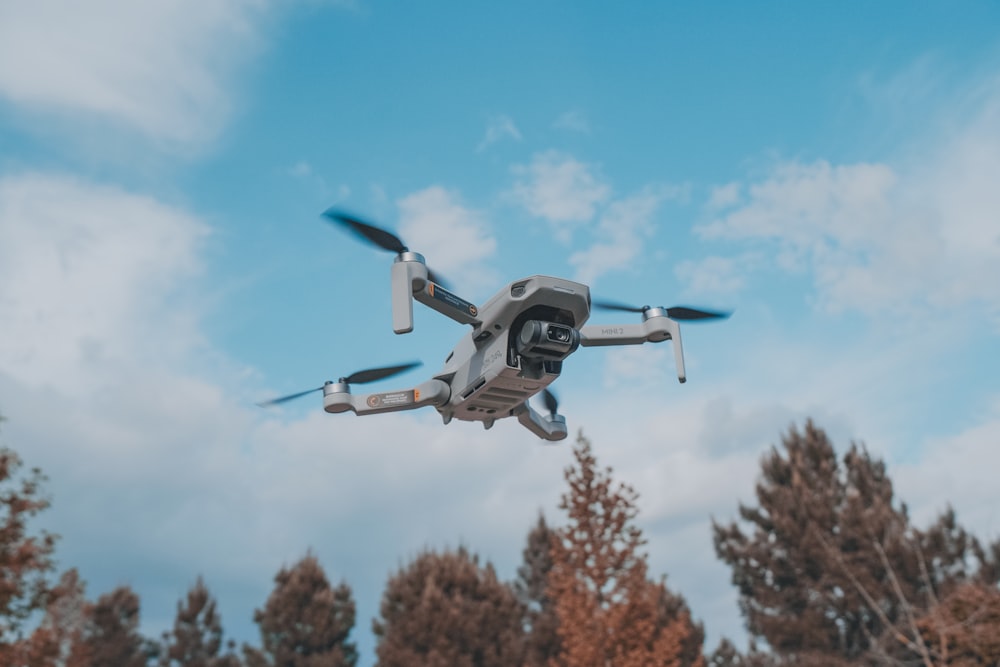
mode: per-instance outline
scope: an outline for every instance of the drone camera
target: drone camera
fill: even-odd
[[[527,357],[554,360],[562,360],[578,348],[580,341],[580,335],[578,331],[570,326],[537,320],[528,320],[522,327],[517,340],[517,348],[519,353]]]

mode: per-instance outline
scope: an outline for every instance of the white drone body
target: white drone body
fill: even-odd
[[[322,387],[324,411],[335,413],[351,411],[360,416],[434,406],[447,425],[452,419],[482,422],[488,430],[498,418],[513,417],[543,440],[558,441],[567,437],[566,419],[557,413],[557,401],[547,387],[560,375],[564,360],[582,346],[632,345],[672,340],[679,382],[686,381],[679,323],[669,313],[681,319],[725,318],[726,314],[685,308],[636,308],[605,303],[604,308],[642,313],[641,323],[585,326],[593,306],[588,286],[560,278],[537,275],[512,282],[479,308],[446,289],[427,268],[422,255],[408,250],[394,235],[345,215],[328,211],[326,216],[345,225],[377,245],[398,253],[391,271],[393,329],[398,335],[413,331],[413,299],[471,328],[448,356],[441,370],[424,383],[402,390],[352,395],[349,384],[373,381],[408,369],[417,364],[365,371],[327,384]],[[529,399],[542,392],[550,415],[542,415],[529,405]],[[265,404],[280,403],[317,390],[312,390],[270,401]]]

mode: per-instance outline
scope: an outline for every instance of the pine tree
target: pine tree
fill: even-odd
[[[78,641],[71,647],[68,664],[74,667],[145,667],[149,658],[155,653],[150,643],[139,634],[140,602],[138,595],[129,587],[122,586],[102,596],[94,603],[86,605],[83,628]]]
[[[216,601],[210,594],[200,576],[194,585],[188,592],[185,602],[178,602],[173,631],[165,634],[159,663],[160,667],[239,667],[239,661],[230,651],[220,656],[223,646],[223,631],[220,617],[216,610]]]
[[[978,582],[959,585],[945,598],[938,601],[918,622],[923,640],[936,659],[935,665],[1000,665],[1000,590],[995,586]]]
[[[793,427],[783,439],[783,454],[775,448],[762,460],[762,477],[756,488],[758,507],[739,506],[740,517],[751,526],[746,533],[739,524],[714,525],[715,548],[720,558],[732,568],[734,583],[740,591],[740,605],[752,637],[766,641],[776,654],[802,664],[812,659],[825,662],[869,660],[879,662],[909,659],[929,660],[916,621],[938,595],[945,595],[959,583],[973,580],[996,584],[996,560],[946,512],[928,531],[912,529],[905,505],[894,503],[892,484],[883,462],[873,459],[863,446],[852,444],[840,465],[826,434],[809,421],[801,433]]]
[[[551,544],[554,537],[553,531],[546,524],[544,517],[540,512],[537,522],[528,535],[526,545],[523,551],[523,563],[518,570],[518,577],[515,583],[515,591],[524,611],[523,623],[527,633],[525,663],[526,667],[540,667],[548,664],[549,660],[560,653],[560,643],[558,633],[558,623],[553,602],[548,593],[548,576],[552,567]]]
[[[26,653],[20,662],[33,667],[55,667],[64,666],[71,667],[67,662],[74,646],[81,643],[87,620],[88,605],[84,596],[85,586],[74,568],[62,574],[58,584],[51,592],[44,617],[27,644]]]
[[[523,610],[510,586],[499,581],[491,564],[480,566],[477,557],[460,547],[457,551],[424,552],[390,578],[384,591],[380,608],[381,619],[373,622],[373,629],[378,639],[377,654],[379,667],[408,667],[412,665],[431,667],[521,667],[524,655]]]
[[[551,545],[553,565],[549,577],[549,593],[554,601],[562,650],[551,664],[569,667],[580,665],[611,665],[618,667],[701,665],[702,630],[693,624],[684,602],[669,592],[663,582],[648,580],[646,555],[640,551],[645,543],[639,528],[635,526],[637,493],[628,485],[613,483],[610,468],[599,470],[588,441],[581,434],[574,449],[576,464],[565,471],[569,489],[563,496],[560,507],[568,513],[568,525],[557,530]]]
[[[248,667],[353,667],[357,660],[356,646],[347,639],[355,623],[355,607],[350,588],[344,583],[332,588],[315,555],[308,554],[291,568],[282,568],[275,578],[275,586],[263,609],[255,610],[254,619],[260,628],[262,649],[243,646]]]
[[[53,568],[52,556],[56,537],[44,531],[33,535],[28,529],[29,520],[49,507],[49,500],[41,493],[45,478],[39,469],[32,469],[26,477],[16,479],[22,465],[20,457],[10,449],[0,447],[0,664],[15,664],[16,656],[26,648],[23,625],[30,616],[43,610],[49,602],[51,587],[48,577]]]

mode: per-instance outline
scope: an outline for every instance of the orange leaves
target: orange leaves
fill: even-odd
[[[668,591],[663,583],[648,580],[646,555],[640,551],[645,542],[639,529],[632,524],[637,514],[637,493],[627,485],[613,482],[610,469],[599,470],[588,441],[581,436],[575,449],[576,465],[565,472],[570,489],[563,497],[560,507],[568,513],[569,524],[555,531],[551,546],[552,568],[549,574],[549,595],[554,601],[562,650],[552,662],[553,667],[607,666],[612,667],[677,667],[701,664],[701,629],[693,624],[685,605]]]

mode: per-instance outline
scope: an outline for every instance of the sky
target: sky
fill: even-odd
[[[990,1],[793,3],[385,2],[378,0],[93,0],[0,0],[0,415],[0,441],[46,472],[53,505],[35,524],[59,534],[58,566],[79,568],[92,598],[126,583],[142,596],[142,630],[154,637],[171,625],[178,601],[200,574],[218,600],[228,637],[256,644],[253,610],[263,606],[278,569],[313,551],[333,581],[345,580],[355,593],[361,665],[375,662],[371,625],[386,578],[424,549],[468,547],[513,580],[527,533],[541,510],[555,526],[573,439],[549,446],[509,419],[486,431],[474,422],[443,425],[433,409],[368,417],[325,414],[318,394],[268,411],[254,404],[366,368],[422,360],[425,367],[371,387],[383,391],[415,385],[432,375],[467,328],[418,305],[412,334],[392,334],[388,254],[369,248],[319,216],[336,205],[395,231],[466,299],[481,304],[511,281],[539,273],[586,282],[594,297],[642,305],[690,305],[734,311],[725,322],[683,325],[688,382],[677,383],[670,344],[577,350],[554,385],[570,430],[590,438],[599,463],[636,489],[652,572],[685,597],[706,630],[708,651],[724,636],[745,641],[729,571],[713,555],[710,522],[734,520],[740,502],[751,503],[760,459],[792,427],[812,417],[843,451],[855,440],[883,459],[917,526],[949,506],[983,540],[1000,535],[996,473],[1000,463],[1000,6]],[[590,323],[632,323],[628,314],[595,312]]]

